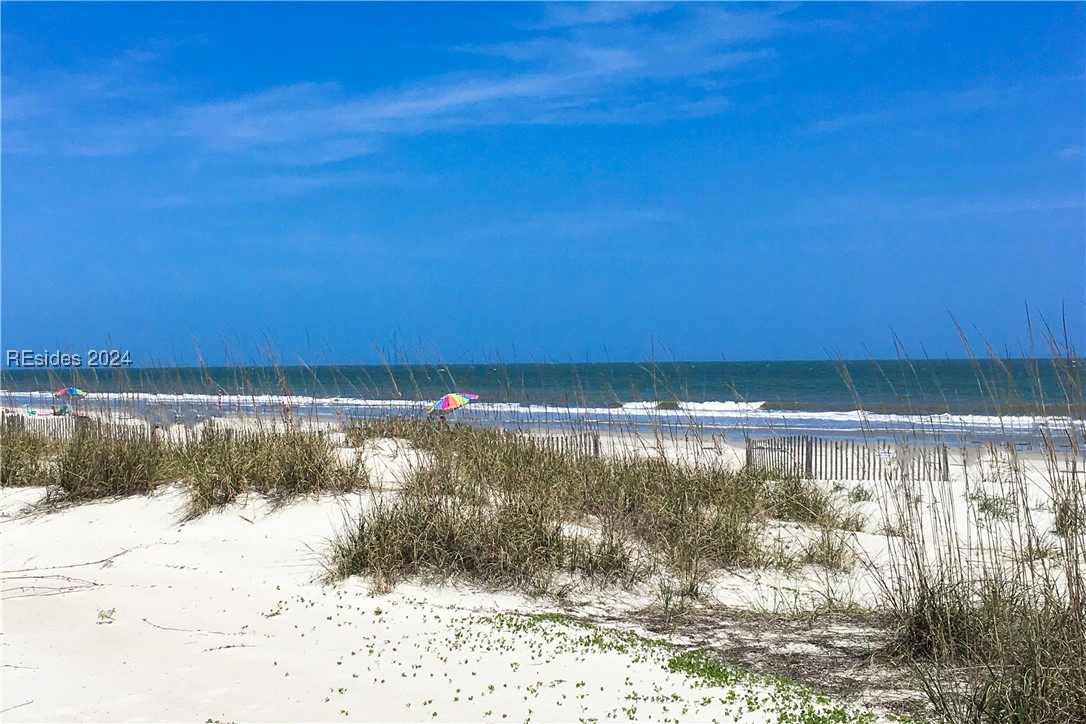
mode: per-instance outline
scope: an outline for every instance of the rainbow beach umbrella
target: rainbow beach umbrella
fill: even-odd
[[[79,397],[84,396],[88,393],[78,388],[74,387],[66,387],[54,392],[54,396],[61,396],[68,395],[72,397]]]
[[[441,398],[429,409],[428,414],[437,414],[442,415],[460,408],[466,405],[472,401],[478,399],[479,395],[471,393],[450,393],[445,395]]]

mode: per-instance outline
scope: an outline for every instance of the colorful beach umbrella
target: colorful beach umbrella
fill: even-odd
[[[471,393],[451,393],[445,395],[436,402],[429,410],[429,414],[444,414],[460,408],[466,405],[472,401],[478,399],[479,395]]]
[[[56,397],[67,395],[74,397],[84,396],[88,393],[78,388],[72,387],[67,387],[53,392]]]

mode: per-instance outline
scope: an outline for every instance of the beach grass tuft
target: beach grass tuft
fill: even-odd
[[[366,482],[365,469],[356,463],[344,463],[337,456],[336,448],[330,440],[314,432],[295,430],[273,431],[269,430],[241,431],[218,428],[210,424],[198,435],[188,439],[176,449],[178,469],[190,491],[190,515],[195,516],[230,503],[243,493],[256,492],[278,505],[295,498],[325,493],[341,493],[364,486]]]
[[[168,446],[160,439],[149,437],[128,437],[88,433],[76,435],[60,447],[46,499],[46,503],[73,503],[117,497],[148,494],[160,486],[176,480],[177,471],[176,460]]]
[[[360,573],[370,574],[378,588],[384,590],[408,577],[442,578],[459,575],[490,586],[540,591],[547,589],[557,571],[594,578],[628,578],[635,574],[635,564],[627,547],[614,538],[596,539],[566,532],[560,522],[545,511],[531,508],[515,500],[492,506],[478,506],[460,499],[443,499],[409,495],[389,504],[380,504],[361,518],[347,534],[334,542],[331,573],[338,578]]]
[[[990,576],[968,581],[951,578],[929,581],[908,600],[899,602],[895,610],[900,625],[893,644],[909,660],[939,714],[950,721],[1015,722],[1059,722],[1086,721],[1086,668],[1082,664],[1086,649],[1081,609],[1069,605],[1066,596],[1057,591],[1031,589],[1018,580]]]
[[[488,584],[527,581],[539,589],[559,571],[586,576],[597,583],[631,583],[657,571],[668,573],[680,598],[697,597],[707,576],[723,567],[762,567],[772,560],[762,544],[765,524],[771,518],[810,522],[842,521],[827,495],[812,482],[780,478],[761,471],[684,464],[658,456],[585,456],[556,452],[527,438],[496,430],[456,424],[441,427],[429,420],[389,418],[356,424],[349,435],[357,445],[376,436],[396,435],[430,452],[433,460],[404,479],[399,498],[366,511],[334,544],[329,569],[334,579],[359,573],[372,576],[379,587],[419,573],[461,575]]]
[[[315,432],[299,430],[231,430],[210,425],[178,442],[156,435],[86,432],[67,439],[56,439],[28,432],[6,431],[3,435],[2,473],[4,486],[46,486],[44,502],[48,506],[151,493],[164,484],[182,482],[190,492],[189,516],[196,516],[233,501],[242,493],[258,493],[278,505],[295,498],[323,493],[341,493],[367,485],[366,469],[355,459],[341,460],[333,441]]]
[[[42,486],[48,484],[49,480],[51,458],[60,447],[55,439],[39,433],[19,430],[4,430],[0,436],[0,486],[9,487]]]
[[[1086,722],[1086,538],[1080,516],[1086,497],[1077,465],[1086,451],[1077,435],[1069,436],[1070,450],[1058,445],[1052,431],[1063,428],[1069,420],[1081,425],[1082,389],[1078,357],[1050,339],[1052,371],[1059,379],[1067,399],[1046,401],[1051,416],[1042,421],[1042,442],[1030,473],[1013,444],[995,444],[973,453],[980,456],[971,478],[967,468],[962,484],[968,523],[953,513],[951,488],[936,484],[902,483],[899,534],[891,548],[891,563],[884,575],[884,602],[897,624],[890,649],[909,664],[939,719],[956,722]],[[987,379],[977,367],[977,384],[992,390],[1011,386],[1007,381]],[[1051,523],[1044,522],[1030,498],[1049,500]],[[1007,403],[993,395],[992,405],[997,411]],[[945,512],[930,516],[933,504],[939,505]],[[1035,369],[1032,384],[1041,385]]]

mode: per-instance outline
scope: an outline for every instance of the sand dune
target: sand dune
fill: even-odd
[[[374,596],[365,581],[351,580],[336,586],[322,585],[319,551],[347,513],[365,503],[368,494],[305,501],[274,511],[254,499],[190,522],[181,522],[184,500],[180,491],[79,506],[56,513],[20,514],[41,489],[5,489],[2,506],[4,577],[4,717],[6,721],[418,721],[651,719],[777,721],[777,707],[815,706],[804,692],[745,678],[730,687],[708,686],[666,665],[678,652],[605,631],[601,637],[578,625],[521,616],[544,611],[542,602],[467,588],[403,585],[391,594]]]
[[[653,602],[652,592],[585,591],[579,608],[612,622],[602,627],[541,615],[557,609],[554,601],[483,591],[469,586],[402,584],[389,594],[374,595],[369,582],[355,577],[334,586],[323,582],[322,556],[329,540],[356,511],[395,493],[404,475],[428,459],[400,441],[383,439],[339,451],[343,459],[357,455],[369,470],[370,491],[301,501],[276,509],[255,496],[186,522],[186,492],[175,485],[150,495],[75,506],[55,512],[33,511],[41,488],[4,488],[0,502],[3,562],[3,717],[5,721],[505,721],[590,719],[776,721],[837,705],[805,688],[762,679],[739,670],[725,682],[691,675],[675,662],[683,650],[647,639],[634,614]],[[835,573],[813,565],[790,570],[721,571],[711,582],[710,598],[735,610],[788,611],[816,608],[828,598],[870,606],[878,601],[880,572],[890,559],[897,490],[892,484],[825,480],[826,489],[864,513],[863,530],[840,533],[860,564]],[[967,491],[982,486],[993,495],[1003,494],[996,463],[973,456],[955,457],[952,480],[916,488],[931,516],[952,515],[964,549],[976,534],[999,538],[1006,530],[971,514]],[[774,638],[778,665],[806,657],[816,669],[825,652],[862,632],[830,626],[836,641],[812,642],[809,637]],[[767,528],[772,543],[794,553],[821,533],[810,526],[776,521]],[[692,453],[683,441],[657,446],[638,440],[639,450],[681,458],[712,453],[725,466],[739,464],[738,447]],[[720,621],[705,641],[749,649],[759,636]],[[1040,485],[1029,504],[1046,529],[1052,525]],[[876,702],[894,683],[872,683],[858,701]],[[1031,481],[1044,476],[1042,459],[1021,460]],[[630,441],[606,440],[607,447],[630,449]]]

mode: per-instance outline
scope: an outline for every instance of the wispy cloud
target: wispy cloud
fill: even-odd
[[[828,135],[854,129],[881,125],[916,126],[922,122],[928,124],[935,118],[962,118],[989,113],[1013,106],[1027,104],[1043,105],[1081,88],[1081,80],[1062,76],[1020,78],[1014,82],[987,79],[967,86],[907,92],[870,93],[855,99],[855,109],[810,121],[800,128],[800,133],[810,135]]]
[[[972,198],[916,197],[895,196],[889,197],[871,194],[847,194],[808,200],[796,213],[795,218],[800,226],[849,224],[857,218],[895,222],[931,221],[985,217],[1079,212],[1086,208],[1086,201],[1082,197],[1064,194],[1020,196],[1013,197],[992,195]]]
[[[610,24],[648,14],[655,14],[669,10],[672,6],[667,3],[608,2],[594,2],[590,3],[566,3],[550,4],[544,7],[544,19],[530,27],[539,30],[549,30],[589,25]]]
[[[905,123],[915,124],[917,120],[949,114],[962,116],[1012,103],[1018,99],[1020,87],[999,88],[989,84],[938,92],[908,93],[887,97],[873,107],[811,121],[801,131],[813,135],[828,135],[860,127]]]
[[[45,70],[35,75],[13,77],[10,73],[4,76],[2,114],[5,154],[40,153],[94,157],[124,155],[146,148],[148,139],[162,134],[154,122],[147,128],[140,128],[146,118],[160,121],[178,89],[156,69],[181,47],[206,43],[206,37],[194,36],[173,39],[153,38],[138,46],[73,70]]]
[[[481,239],[556,240],[579,242],[596,242],[637,231],[642,232],[648,227],[671,226],[683,223],[683,218],[672,211],[654,207],[608,207],[546,212],[494,221],[487,225],[459,232],[458,239]]]
[[[510,30],[511,41],[448,48],[451,68],[470,54],[496,59],[484,69],[418,78],[399,87],[358,92],[334,80],[321,79],[261,89],[232,97],[178,104],[163,102],[162,95],[143,85],[155,76],[143,69],[155,61],[154,53],[133,54],[108,63],[96,73],[53,79],[30,91],[5,83],[5,153],[29,152],[44,146],[63,153],[90,155],[125,154],[148,149],[176,149],[179,140],[200,152],[218,154],[259,154],[262,160],[287,165],[320,165],[371,154],[390,137],[480,126],[510,124],[649,123],[676,117],[696,117],[725,112],[730,102],[721,89],[739,83],[776,56],[767,39],[784,32],[779,10],[738,11],[704,6],[675,8],[618,3],[548,7],[541,23],[528,33]],[[642,93],[646,81],[653,81],[653,93]]]
[[[764,39],[779,31],[777,12],[739,13],[704,7],[661,25],[633,22],[644,13],[607,11],[603,13],[580,8],[575,12],[591,14],[592,22],[563,22],[563,32],[535,34],[515,41],[459,47],[456,51],[499,57],[514,64],[504,72],[453,73],[418,81],[404,88],[352,95],[333,84],[305,84],[276,88],[220,103],[204,104],[181,111],[182,133],[203,139],[211,149],[228,151],[298,142],[305,138],[412,134],[482,125],[620,122],[653,122],[682,115],[699,116],[724,111],[728,101],[707,82],[731,74],[731,82],[741,82],[743,72],[775,55],[770,47],[750,47],[747,42]],[[659,83],[654,97],[632,92],[648,79]]]
[[[642,262],[671,255],[691,253],[689,248],[679,247],[669,240],[676,231],[695,236],[699,225],[680,212],[656,206],[620,206],[610,205],[548,211],[531,214],[511,211],[500,218],[456,228],[443,236],[440,244],[432,243],[431,247],[445,253],[465,254],[477,250],[484,250],[480,256],[486,258],[494,255],[489,251],[500,247],[502,259],[530,260],[544,258],[567,258],[579,263],[629,259],[631,248],[639,248],[638,257]]]
[[[895,118],[894,114],[888,111],[866,111],[834,116],[817,120],[809,124],[805,130],[808,134],[819,135],[825,135],[837,133],[853,127],[881,123]]]

